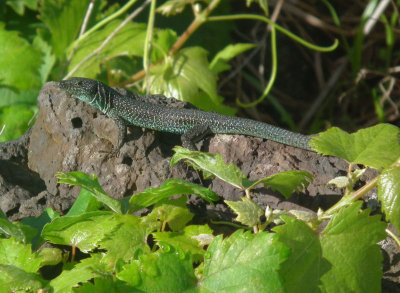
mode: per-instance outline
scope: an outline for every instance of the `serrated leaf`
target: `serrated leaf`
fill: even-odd
[[[108,293],[112,292],[125,293],[130,293],[135,292],[133,287],[129,286],[124,282],[117,279],[107,278],[101,278],[99,277],[85,283],[77,288],[74,288],[74,293],[94,293],[92,292],[101,293]]]
[[[96,175],[92,174],[92,177],[84,173],[75,171],[76,172],[71,172],[67,173],[59,172],[56,173],[56,177],[59,179],[57,183],[64,183],[68,184],[72,186],[79,186],[89,191],[93,197],[100,202],[112,210],[117,213],[122,213],[121,203],[117,200],[109,196],[102,188],[99,183]]]
[[[235,44],[230,44],[216,54],[209,66],[210,70],[214,73],[217,74],[224,71],[228,70],[232,67],[227,62],[236,56],[256,46],[255,44],[243,43],[237,43]]]
[[[113,230],[117,224],[115,220],[115,214],[111,212],[96,211],[94,212],[90,212],[77,216],[64,216],[60,218],[56,218],[52,222],[45,225],[42,232],[42,237],[50,242],[54,244],[58,244],[74,246],[78,247],[81,251],[86,252],[90,251],[98,246],[99,241],[103,239],[105,234]]]
[[[147,244],[147,238],[150,232],[147,227],[143,225],[138,217],[131,215],[116,215],[115,221],[116,220],[118,227],[106,234],[104,238],[99,243],[101,248],[107,250],[106,260],[110,259],[114,262],[119,259],[122,259],[127,262],[134,257],[137,250],[140,249],[144,253],[150,252],[150,248]]]
[[[32,239],[38,234],[38,230],[35,229],[29,226],[22,223],[13,223],[9,221],[5,218],[0,218],[0,235],[3,234],[4,236],[11,237],[15,238],[16,240],[25,244],[31,243]]]
[[[164,3],[158,7],[156,11],[166,16],[176,15],[177,14],[181,13],[184,9],[186,5],[188,5],[193,4],[194,0],[169,0]]]
[[[190,255],[178,250],[171,246],[170,246],[151,254],[147,254],[139,256],[139,259],[133,261],[129,264],[125,265],[122,271],[117,274],[117,278],[126,282],[141,292],[161,292],[168,293],[183,292],[186,290],[193,289],[196,284],[196,279],[193,272],[192,261]]]
[[[62,261],[63,259],[63,252],[60,248],[55,248],[45,247],[38,250],[38,256],[41,257],[41,266],[52,265],[56,265]]]
[[[38,35],[37,35],[34,40],[33,45],[40,50],[43,56],[43,58],[41,66],[39,70],[40,75],[41,77],[41,81],[43,84],[47,81],[53,67],[56,61],[56,57],[55,56],[52,52],[52,47]]]
[[[245,176],[241,171],[235,164],[231,163],[227,165],[220,154],[215,154],[205,153],[197,151],[191,151],[182,147],[177,146],[172,149],[176,152],[171,159],[171,166],[175,165],[182,160],[186,163],[198,170],[200,170],[207,175],[206,177],[210,177],[208,174],[211,174],[232,185],[240,189],[244,189],[243,178],[244,180]]]
[[[202,47],[191,47],[180,50],[176,55],[172,56],[163,64],[153,66],[147,81],[151,94],[162,94],[168,97],[173,97],[177,99],[191,103],[199,108],[203,105],[204,101],[200,104],[197,103],[197,96],[203,92],[202,99],[206,101],[214,111],[224,110],[223,114],[233,114],[235,110],[225,106],[221,108],[222,102],[221,97],[217,95],[216,76],[211,72],[207,58],[207,53]]]
[[[259,184],[259,183],[263,183],[265,188],[270,188],[274,191],[279,191],[287,200],[294,192],[297,193],[304,189],[308,187],[310,181],[312,182],[313,178],[311,174],[305,171],[295,170],[291,170],[289,171],[283,171],[256,181],[249,181],[245,184],[250,187],[246,188],[252,188]]]
[[[60,216],[58,212],[55,211],[50,208],[46,208],[41,214],[39,217],[29,217],[21,219],[21,224],[23,224],[32,227],[37,232],[36,237],[31,240],[33,249],[35,249],[40,245],[42,241],[44,241],[41,237],[41,232],[45,224],[49,223],[50,222],[54,219]]]
[[[280,242],[276,234],[262,232],[255,234],[239,230],[224,240],[221,235],[217,236],[208,248],[206,254],[203,275],[198,285],[199,289],[209,292],[284,292],[282,280],[278,271],[282,262],[289,256],[290,250],[287,246]]]
[[[357,201],[350,206],[343,208],[338,214],[334,215],[330,222],[322,233],[321,243],[322,249],[322,256],[330,263],[331,268],[320,278],[324,292],[380,292],[382,275],[382,255],[379,247],[376,243],[386,238],[385,230],[386,224],[380,220],[381,215],[369,216],[369,210],[359,211],[362,205],[362,201]]]
[[[28,245],[17,242],[13,237],[8,239],[0,239],[0,264],[6,264],[15,266],[23,270],[28,273],[34,273],[38,271],[41,264],[42,258],[36,255],[31,253],[31,245]]]
[[[41,61],[42,55],[40,51],[35,48],[26,40],[20,37],[17,32],[4,30],[4,24],[0,25],[0,66],[3,70],[0,71],[0,83],[15,89],[22,90],[26,90],[37,87],[40,87],[41,83],[40,75],[38,69],[41,65]]]
[[[391,168],[385,169],[379,177],[377,182],[378,188],[378,198],[382,205],[382,210],[385,212],[386,220],[390,221],[400,232],[400,168],[398,167]]]
[[[40,18],[47,27],[50,32],[49,41],[56,56],[61,59],[61,58],[65,57],[67,47],[70,45],[73,40],[77,37],[90,1],[91,0],[60,0],[58,1],[46,0],[41,2],[39,9],[40,14]]]
[[[202,234],[212,234],[212,230],[206,225],[204,226],[196,225],[192,225],[184,228],[184,232],[153,232],[152,234],[157,242],[160,243],[167,244],[174,247],[178,247],[184,251],[185,253],[190,252],[193,258],[193,262],[197,263],[203,260],[204,252],[202,244],[193,237]]]
[[[67,213],[66,216],[75,216],[83,214],[87,212],[100,210],[99,209],[103,206],[94,196],[93,197],[91,192],[85,189],[81,189],[81,190],[77,198],[72,206]]]
[[[13,106],[6,106],[0,108],[0,127],[6,125],[5,129],[0,137],[0,142],[12,140],[17,138],[24,134],[29,127],[29,122],[34,115],[36,108],[35,106],[25,105],[15,105]]]
[[[252,227],[260,223],[260,218],[264,213],[263,209],[251,200],[246,197],[241,198],[242,201],[231,201],[225,200],[225,203],[238,215],[235,219],[236,221],[241,223],[249,227]]]
[[[142,57],[143,55],[144,42],[146,34],[146,26],[144,23],[140,23],[129,22],[110,40],[100,53],[94,56],[79,68],[74,75],[77,76],[84,76],[90,78],[95,78],[100,72],[100,65],[108,59],[119,56],[130,55]],[[93,33],[86,38],[79,44],[79,48],[75,52],[67,69],[70,71],[85,58],[100,46],[109,35],[121,24],[122,20],[113,20],[102,28]]]
[[[400,129],[394,125],[388,124],[379,124],[375,126],[357,131],[356,133],[350,134],[338,128],[334,127],[312,138],[310,143],[315,150],[326,155],[332,155],[340,157],[351,163],[361,164],[378,169],[386,168],[393,164],[400,155],[400,145],[399,141]]]
[[[22,16],[23,15],[24,15],[25,10],[25,6],[33,10],[35,10],[37,9],[37,5],[39,1],[40,0],[9,0],[5,2],[7,4],[13,8],[15,12]]]
[[[172,231],[178,231],[183,229],[188,222],[192,219],[194,215],[190,213],[186,205],[187,197],[185,196],[180,197],[180,198],[172,200],[165,200],[157,203],[154,207],[151,213],[146,216],[147,217],[142,217],[142,222],[160,222],[168,225]],[[153,226],[150,224],[146,224],[150,227]]]
[[[35,88],[31,88],[27,90],[17,90],[10,87],[0,85],[0,97],[1,95],[0,103],[0,107],[7,106],[25,105],[28,106],[36,106],[37,102],[37,98],[40,90],[40,87]],[[32,108],[35,109],[37,108]]]
[[[272,229],[279,235],[279,240],[289,246],[292,252],[288,259],[283,263],[280,271],[284,281],[286,292],[309,292],[309,293],[321,291],[317,288],[320,284],[320,277],[328,271],[330,267],[329,263],[324,259],[322,257],[322,249],[319,238],[317,233],[307,226],[303,221],[297,220],[288,216],[281,216],[285,223],[284,225],[278,226]]]
[[[205,188],[201,186],[176,178],[172,178],[166,180],[160,187],[154,188],[149,188],[142,192],[134,195],[130,198],[129,203],[130,207],[130,211],[134,212],[146,207],[148,207],[160,201],[168,198],[172,196],[181,194],[186,195],[194,194],[202,198],[210,203],[214,201],[218,201],[219,197],[213,192],[209,188]]]
[[[40,276],[39,274],[30,273],[18,267],[12,265],[0,264],[0,292],[39,292],[39,289],[44,288],[46,283]]]
[[[91,257],[84,259],[79,263],[68,269],[64,266],[62,273],[58,276],[50,281],[50,285],[54,292],[61,293],[73,292],[72,287],[77,285],[78,283],[82,283],[94,277],[98,273],[104,271],[105,264],[101,264],[102,255],[98,254],[91,254]]]

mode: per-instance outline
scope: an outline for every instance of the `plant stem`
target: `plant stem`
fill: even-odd
[[[176,53],[186,42],[189,38],[208,18],[208,16],[217,5],[219,4],[220,0],[213,0],[202,12],[196,15],[193,21],[185,31],[178,39],[171,48],[168,52],[169,57],[170,56]],[[122,88],[126,85],[137,81],[143,79],[146,73],[145,70],[141,70],[134,75],[130,78],[121,83]],[[163,60],[159,60],[152,65],[159,64]],[[149,69],[151,69],[151,65]]]

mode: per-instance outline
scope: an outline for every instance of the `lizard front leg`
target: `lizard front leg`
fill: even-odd
[[[193,151],[197,149],[195,145],[195,143],[202,139],[207,135],[211,134],[212,133],[210,129],[209,125],[198,125],[193,127],[184,133],[181,137],[182,145],[186,148]]]

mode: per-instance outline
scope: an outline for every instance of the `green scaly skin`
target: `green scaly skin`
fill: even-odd
[[[125,137],[127,124],[172,133],[181,134],[183,145],[193,149],[194,141],[200,139],[207,133],[239,134],[263,138],[298,148],[307,150],[311,150],[309,145],[310,137],[283,129],[266,123],[244,118],[228,116],[212,112],[207,112],[195,109],[175,108],[170,108],[160,105],[152,104],[144,102],[143,99],[134,99],[141,96],[134,94],[133,97],[125,96],[104,84],[98,81],[85,78],[76,77],[59,82],[60,88],[98,109],[117,123],[120,129],[117,150],[122,146]]]

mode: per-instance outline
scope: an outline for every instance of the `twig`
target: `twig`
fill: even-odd
[[[125,25],[139,14],[146,6],[150,4],[151,0],[146,0],[145,2],[132,13],[109,35],[97,49],[87,56],[72,69],[67,75],[64,79],[66,79],[70,77],[85,63],[94,56],[102,51],[102,50],[110,41]]]
[[[348,58],[345,58],[345,59],[336,70],[331,77],[328,82],[326,86],[320,93],[313,104],[310,108],[305,114],[303,118],[299,124],[299,128],[302,129],[306,126],[311,119],[323,103],[328,96],[328,95],[336,84],[339,78],[345,69],[347,65],[348,61]]]

